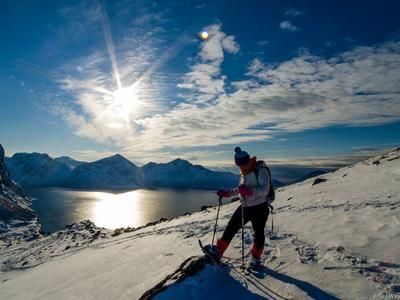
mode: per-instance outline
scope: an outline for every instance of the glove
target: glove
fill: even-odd
[[[237,188],[237,190],[241,196],[251,196],[253,195],[253,191],[247,186],[243,184],[241,185]]]
[[[230,197],[230,193],[227,191],[223,190],[219,190],[217,193],[218,196],[223,197]]]

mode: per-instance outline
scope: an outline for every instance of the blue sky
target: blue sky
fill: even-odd
[[[87,162],[119,152],[139,165],[151,161],[164,162],[179,157],[209,166],[222,167],[232,165],[233,148],[238,145],[249,152],[272,163],[327,166],[344,164],[400,145],[400,3],[395,1],[123,1],[40,1],[4,1],[0,16],[0,36],[2,43],[0,50],[0,140],[9,156],[16,152],[46,152],[53,156],[67,155]],[[197,35],[202,31],[208,31],[208,39],[203,40]]]

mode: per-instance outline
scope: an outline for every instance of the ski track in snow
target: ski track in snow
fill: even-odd
[[[241,271],[241,231],[234,238],[223,260],[230,268],[224,269],[211,265],[195,276],[181,283],[175,283],[156,299],[177,299],[183,294],[192,299],[216,299],[223,296],[224,291],[231,295],[230,299],[257,299],[261,296],[268,299],[338,299],[363,299],[374,298],[400,299],[400,236],[398,211],[400,203],[400,152],[396,151],[317,177],[327,180],[313,185],[315,177],[291,186],[278,189],[274,215],[275,231],[266,230],[266,267],[261,277]],[[217,209],[211,208],[202,212],[180,217],[112,237],[112,231],[98,228],[88,222],[79,223],[72,227],[32,241],[0,242],[0,299],[17,299],[27,297],[34,299],[72,298],[101,299],[136,299],[190,255],[201,254],[196,239],[206,242],[211,238]],[[234,203],[222,207],[217,236],[220,236],[230,217],[238,204]],[[249,250],[252,243],[252,229],[249,223],[245,228],[246,261],[250,258]],[[88,266],[96,265],[103,275],[95,279]],[[50,283],[63,288],[45,290]],[[66,286],[67,282],[74,285],[72,295]],[[112,273],[119,278],[108,276],[110,266],[115,269]],[[67,276],[79,274],[79,280]],[[52,277],[43,274],[52,270]],[[28,284],[26,290],[18,288]]]

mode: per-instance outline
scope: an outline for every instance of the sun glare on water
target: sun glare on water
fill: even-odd
[[[140,217],[142,213],[138,206],[140,194],[136,191],[119,194],[115,194],[103,192],[96,192],[95,196],[98,200],[93,210],[93,220],[97,226],[113,229],[121,227],[136,226],[142,221]]]

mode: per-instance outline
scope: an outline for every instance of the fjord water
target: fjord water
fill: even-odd
[[[138,190],[121,192],[109,191],[90,191],[74,190],[58,188],[33,188],[27,190],[28,195],[34,198],[32,205],[35,210],[38,214],[43,230],[47,232],[53,232],[64,228],[65,225],[71,224],[82,220],[89,219],[94,222],[97,226],[112,229],[123,227],[137,227],[158,220],[163,217],[168,218],[179,216],[187,212],[191,212],[200,211],[202,205],[216,205],[218,201],[217,197],[213,191],[196,190],[176,190],[172,189]]]

